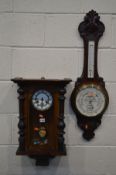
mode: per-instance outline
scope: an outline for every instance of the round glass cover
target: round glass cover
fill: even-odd
[[[78,93],[76,97],[76,106],[78,110],[81,114],[89,117],[93,117],[98,115],[99,114],[104,110],[106,102],[105,104],[105,96],[101,90],[95,86],[86,86],[85,88],[83,87]]]
[[[38,110],[43,111],[47,110],[52,106],[53,102],[53,97],[52,96],[48,91],[44,90],[38,90],[37,93],[36,91],[32,97],[32,103],[34,107]]]

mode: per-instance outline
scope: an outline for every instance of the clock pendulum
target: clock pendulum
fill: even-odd
[[[98,71],[97,68],[97,61],[98,43],[100,38],[105,30],[105,26],[104,25],[100,20],[100,18],[97,13],[93,10],[92,10],[88,13],[87,13],[85,17],[83,22],[81,22],[78,28],[78,30],[84,42],[84,60],[83,71],[81,77],[77,79],[74,89],[71,95],[71,104],[72,108],[75,113],[77,118],[77,122],[79,126],[83,131],[83,136],[86,140],[90,140],[95,136],[94,131],[101,123],[101,119],[104,113],[107,108],[109,101],[108,93],[107,92],[105,88],[105,83],[103,80],[103,78],[99,77]]]

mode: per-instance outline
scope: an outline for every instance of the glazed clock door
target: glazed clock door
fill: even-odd
[[[55,107],[56,104],[55,99],[53,95],[52,89],[49,89],[41,88],[39,89],[35,89],[29,93],[29,99],[28,101],[30,106],[29,107],[30,110],[28,119],[29,119],[28,123],[29,135],[28,142],[28,146],[27,147],[29,152],[35,152],[39,154],[41,154],[41,153],[46,155],[50,153],[52,156],[52,154],[54,155],[58,150],[58,146],[57,139],[56,134],[57,136],[57,124],[56,115],[58,115],[58,111]],[[54,123],[54,126],[51,124]],[[39,150],[38,148],[39,145]]]
[[[86,15],[83,22],[81,22],[78,29],[81,37],[82,37],[84,44],[84,61],[82,74],[80,78],[78,78],[75,84],[75,87],[72,93],[71,98],[71,102],[72,108],[76,114],[79,127],[84,131],[83,136],[86,140],[91,140],[94,136],[94,130],[99,126],[101,122],[101,118],[107,108],[109,101],[108,93],[107,92],[105,88],[105,84],[103,80],[103,78],[99,77],[97,65],[98,59],[97,60],[98,52],[98,43],[105,30],[105,26],[104,25],[100,20],[100,18],[96,12],[92,10]]]

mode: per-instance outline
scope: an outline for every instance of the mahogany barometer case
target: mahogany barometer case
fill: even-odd
[[[17,155],[27,155],[31,157],[32,158],[36,159],[36,165],[48,165],[49,163],[49,159],[57,155],[66,155],[66,151],[64,141],[64,130],[65,126],[64,119],[64,102],[65,98],[64,95],[66,92],[65,86],[71,81],[70,79],[56,80],[38,79],[40,80],[32,80],[26,79],[16,78],[11,80],[16,83],[17,83],[19,87],[18,91],[19,95],[18,100],[19,98],[19,113],[20,113],[18,126],[19,130],[19,147],[17,151]]]
[[[93,10],[92,10],[84,16],[84,21],[80,23],[78,30],[83,40],[84,44],[84,58],[83,71],[81,77],[77,79],[74,90],[73,91],[71,97],[71,104],[72,108],[75,113],[77,118],[77,122],[79,126],[83,131],[83,137],[87,140],[91,140],[94,136],[94,130],[100,125],[102,116],[107,108],[109,101],[108,93],[107,93],[103,79],[99,76],[97,66],[98,43],[105,30],[105,26],[104,25],[100,20],[100,18],[98,14]]]

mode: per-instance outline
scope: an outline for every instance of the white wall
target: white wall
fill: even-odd
[[[45,174],[54,175],[116,175],[116,95],[116,0],[46,0],[0,0],[0,175],[47,175]],[[67,77],[73,80],[72,84],[69,85],[67,89],[65,108],[66,133],[65,135],[67,147],[67,157],[58,157],[52,160],[49,167],[35,167],[35,162],[27,157],[17,156],[15,154],[18,142],[17,141],[18,137],[17,133],[18,111],[17,90],[17,86],[13,84],[9,79],[20,76],[24,78],[39,78],[44,75],[47,78],[62,78]],[[104,77],[110,98],[110,103],[108,109],[103,118],[101,126],[96,131],[95,139],[89,142],[82,139],[81,133],[76,124],[76,118],[69,105],[69,98],[76,79],[81,74],[82,68],[83,53],[82,42],[77,30],[79,23],[83,20],[84,14],[92,9],[93,9],[100,13],[101,19],[104,23],[106,27],[104,35],[99,44],[99,74]]]

